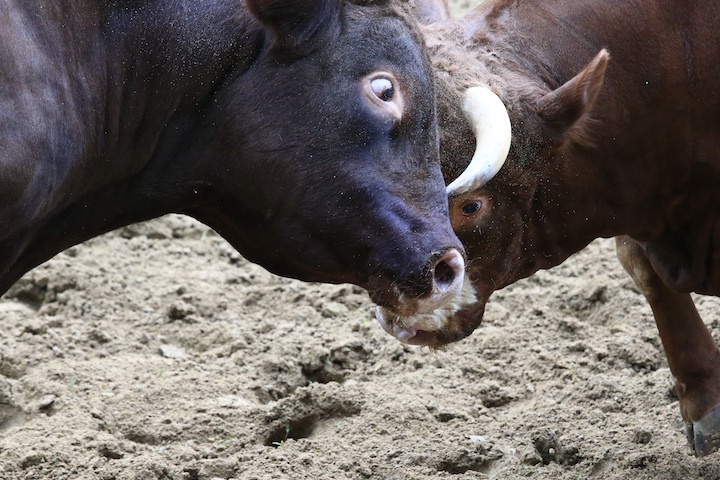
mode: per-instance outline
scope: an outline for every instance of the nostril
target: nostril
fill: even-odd
[[[434,279],[437,286],[441,291],[445,291],[453,286],[458,278],[463,276],[464,270],[464,261],[462,256],[457,250],[453,249],[449,251],[439,259],[434,269]]]
[[[451,285],[455,277],[455,272],[452,267],[445,262],[441,262],[436,265],[434,275],[436,283],[442,288],[444,286]]]

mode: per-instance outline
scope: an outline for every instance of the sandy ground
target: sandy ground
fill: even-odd
[[[597,241],[559,267],[513,285],[493,295],[483,325],[469,338],[440,352],[403,346],[376,325],[366,295],[356,287],[306,284],[276,277],[243,259],[213,232],[185,217],[172,216],[130,227],[75,247],[26,275],[0,303],[0,479],[206,480],[225,479],[376,479],[380,480],[481,479],[720,479],[720,454],[696,460],[687,449],[670,376],[649,309],[615,259],[612,240]],[[717,299],[698,297],[700,310],[718,336]]]

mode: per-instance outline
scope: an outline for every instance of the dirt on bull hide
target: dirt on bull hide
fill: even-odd
[[[367,295],[355,286],[306,284],[277,277],[248,262],[212,231],[185,217],[171,216],[126,228],[70,249],[25,276],[0,302],[0,479],[204,480],[353,479],[404,480],[455,479],[606,479],[633,480],[720,479],[720,454],[696,460],[687,449],[671,378],[649,308],[615,259],[612,239],[597,241],[559,267],[545,271],[493,295],[483,325],[470,338],[439,351],[404,346],[376,325]],[[699,308],[717,337],[720,333],[717,298],[698,297]]]

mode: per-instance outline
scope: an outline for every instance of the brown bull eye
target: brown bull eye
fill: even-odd
[[[371,81],[371,88],[374,94],[380,99],[387,102],[393,98],[395,92],[394,89],[393,84],[389,79],[385,78],[377,78]]]
[[[464,204],[461,208],[461,209],[464,215],[471,215],[475,213],[480,210],[481,206],[481,202],[479,201],[473,201],[475,202],[471,202]]]

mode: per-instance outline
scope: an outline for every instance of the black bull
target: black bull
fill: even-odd
[[[24,273],[68,247],[115,228],[172,212],[188,214],[215,229],[247,258],[280,275],[321,282],[350,282],[368,289],[375,302],[410,313],[434,308],[453,295],[463,282],[462,247],[449,226],[444,185],[439,166],[438,139],[431,68],[420,35],[399,9],[384,1],[140,0],[136,1],[86,0],[12,0],[0,3],[0,293],[5,291]]]

